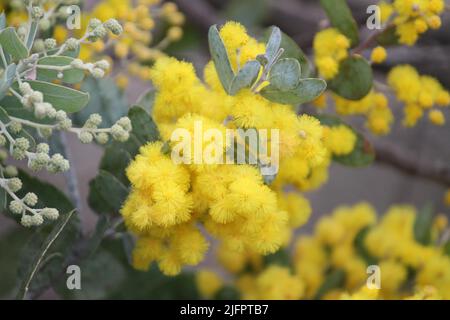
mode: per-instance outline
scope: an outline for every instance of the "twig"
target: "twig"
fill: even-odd
[[[406,151],[396,147],[396,146],[383,143],[375,146],[376,157],[376,161],[381,164],[387,165],[397,169],[408,175],[420,177],[437,183],[445,186],[446,187],[450,187],[450,167],[443,162],[437,161],[422,161],[412,153]]]

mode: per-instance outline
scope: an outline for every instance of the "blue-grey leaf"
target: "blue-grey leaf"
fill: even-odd
[[[258,76],[261,66],[259,62],[255,60],[247,62],[244,66],[234,78],[231,84],[230,90],[229,91],[231,95],[235,95],[238,91],[244,88],[249,87],[254,83]]]
[[[325,90],[327,85],[325,81],[321,79],[309,78],[311,79],[301,79],[297,87],[291,90],[287,91],[282,91],[272,85],[269,85],[261,90],[261,95],[270,101],[282,104],[296,105],[306,103],[314,100],[322,94]]]
[[[270,84],[279,89],[283,91],[288,91],[293,89],[297,87],[300,81],[301,77],[301,68],[300,64],[297,59],[289,58],[278,60],[273,66],[270,72],[269,79]]]
[[[223,87],[228,94],[230,94],[229,89],[231,88],[231,84],[235,76],[231,66],[227,52],[216,25],[212,25],[209,30],[208,37],[210,53],[219,77]]]
[[[266,50],[266,56],[269,61],[272,61],[276,56],[280,48],[282,39],[282,35],[280,29],[275,26],[272,28],[272,32],[270,37],[267,43]]]

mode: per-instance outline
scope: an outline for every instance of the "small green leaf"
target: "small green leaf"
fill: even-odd
[[[343,98],[351,100],[359,100],[363,98],[371,91],[373,84],[373,73],[370,64],[363,58],[359,56],[353,56],[342,61],[340,65],[339,74],[329,82],[330,89]]]
[[[145,110],[138,106],[133,106],[129,111],[128,116],[132,123],[132,134],[140,141],[140,145],[150,142],[158,141],[160,137],[157,126],[151,117]]]
[[[268,61],[272,61],[276,56],[281,46],[282,38],[281,30],[278,27],[274,26],[273,28],[272,26],[272,31],[266,46],[266,53],[265,55]]]
[[[99,212],[102,213],[108,213],[110,214],[119,212],[129,192],[128,188],[121,183],[115,176],[108,172],[101,170],[97,177],[93,181],[91,185],[91,192],[94,192],[95,198],[91,198],[91,200],[95,200],[97,205],[101,205],[102,210],[107,209],[107,212]]]
[[[271,85],[278,89],[282,91],[289,91],[295,89],[299,84],[301,76],[301,68],[300,64],[297,59],[289,58],[284,58],[286,59],[281,59],[276,62],[271,69],[269,77],[269,81]]]
[[[16,63],[15,65],[14,63],[7,66],[6,70],[4,70],[1,76],[0,83],[0,100],[3,99],[11,86],[15,77],[17,68]]]
[[[258,76],[261,66],[258,61],[253,60],[246,63],[242,69],[238,73],[234,78],[231,84],[230,90],[229,91],[230,95],[234,95],[240,90],[244,88],[250,87],[255,81]]]
[[[38,30],[38,25],[39,27],[38,21],[37,21],[33,19],[30,24],[29,27],[28,37],[26,40],[26,46],[27,50],[31,50]]]
[[[315,300],[318,300],[322,298],[325,294],[334,289],[339,288],[344,284],[345,278],[345,272],[341,270],[334,270],[326,277],[322,285],[318,290],[315,297]]]
[[[263,88],[260,93],[264,97],[269,100],[273,102],[284,104],[296,105],[306,103],[314,100],[321,95],[326,88],[326,82],[320,79],[310,78],[312,79],[301,79],[297,87],[291,90],[286,91],[282,91],[274,86],[273,85],[269,85]]]
[[[359,32],[357,24],[348,5],[346,0],[319,0],[326,13],[330,21],[331,25],[339,30],[344,35],[351,40],[352,46],[358,45],[359,39]]]
[[[286,34],[281,31],[281,41],[280,48],[284,48],[284,52],[281,56],[280,59],[288,58],[292,58],[298,60],[301,66],[302,78],[308,78],[310,75],[310,64],[307,57],[302,50],[295,41]],[[270,28],[265,33],[264,39],[269,39],[272,31]]]
[[[285,267],[290,267],[291,265],[291,259],[288,251],[284,249],[281,249],[277,251],[278,252],[263,257],[265,266],[275,265],[279,265]]]
[[[229,90],[231,87],[232,82],[235,76],[231,66],[227,52],[216,25],[212,25],[209,30],[208,37],[210,53],[216,69],[220,80],[225,91],[230,94]]]
[[[70,68],[72,69],[63,71],[63,77],[61,78],[58,77],[58,71],[39,68],[37,68],[37,80],[45,81],[50,82],[54,80],[60,80],[66,83],[71,84],[79,83],[83,80],[85,75],[83,70]],[[60,56],[56,56],[52,57],[50,56],[41,58],[38,62],[39,65],[58,66],[69,66],[74,59],[69,57]]]
[[[14,28],[13,27],[9,27],[0,32],[0,44],[5,52],[10,54],[15,60],[19,60],[27,58],[29,54],[28,50],[18,36]]]
[[[55,109],[59,110],[63,110],[69,113],[79,112],[81,110],[88,104],[89,100],[89,94],[84,92],[79,91],[63,86],[41,81],[27,81],[33,89],[42,92],[44,96],[45,101],[52,104]]]
[[[394,27],[390,27],[388,28],[379,35],[376,39],[378,44],[382,46],[387,46],[398,45],[399,43],[399,37],[396,31],[395,25]]]
[[[341,156],[334,156],[333,160],[341,164],[346,166],[357,167],[365,167],[369,166],[374,163],[375,157],[375,153],[372,144],[367,140],[359,133],[355,132],[357,135],[357,141],[354,150],[349,155]]]
[[[126,178],[125,171],[132,159],[131,155],[125,150],[121,148],[120,144],[114,143],[107,147],[101,161],[100,165],[100,169],[108,172],[112,174],[121,181],[124,185],[128,185],[128,179]]]
[[[431,241],[431,231],[433,223],[434,213],[434,208],[432,204],[428,202],[421,211],[417,213],[416,218],[414,225],[414,234],[415,240],[419,243],[423,245],[429,245]]]

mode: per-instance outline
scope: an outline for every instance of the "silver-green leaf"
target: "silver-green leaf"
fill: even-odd
[[[260,69],[261,71],[261,66],[259,62],[255,60],[247,62],[244,66],[234,78],[231,84],[230,90],[229,91],[231,95],[235,95],[238,91],[244,88],[249,87],[254,83],[258,76]]]
[[[0,44],[5,52],[10,54],[14,59],[18,60],[27,58],[29,54],[28,50],[18,36],[14,28],[12,26],[1,31],[0,36]]]
[[[270,61],[272,61],[276,56],[279,50],[281,45],[282,37],[281,31],[278,27],[274,26],[272,30],[271,34],[266,46],[266,58]]]
[[[281,59],[276,62],[271,69],[269,77],[269,81],[271,85],[278,89],[282,91],[287,91],[295,89],[298,85],[300,81],[301,77],[301,68],[300,64],[296,59],[290,58]]]
[[[7,66],[6,70],[4,70],[2,76],[1,74],[0,83],[0,101],[5,96],[13,81],[15,77],[17,67],[14,63]]]
[[[264,88],[260,92],[262,96],[271,101],[282,104],[296,105],[306,103],[314,100],[322,94],[325,90],[327,85],[325,81],[320,79],[311,78],[309,79],[301,79],[297,87],[291,90],[287,91],[282,91],[274,86],[273,85],[269,85]]]
[[[84,78],[85,75],[83,70],[71,68],[62,72],[63,76],[62,78],[58,78],[58,71],[54,70],[43,69],[38,67],[37,70],[37,79],[43,81],[50,82],[57,79],[69,84],[73,84],[81,82]],[[54,66],[62,67],[70,65],[74,59],[70,57],[60,56],[50,56],[41,58],[38,62],[39,65],[43,65]]]
[[[228,94],[230,94],[229,89],[231,88],[231,84],[235,76],[231,66],[227,52],[216,25],[210,27],[208,35],[209,47],[213,62],[214,62],[218,75],[223,87]]]
[[[69,113],[79,112],[81,110],[88,104],[89,100],[89,94],[84,92],[83,92],[59,85],[41,81],[27,81],[34,90],[42,92],[44,96],[44,101],[52,104],[55,109],[59,110],[63,110]]]

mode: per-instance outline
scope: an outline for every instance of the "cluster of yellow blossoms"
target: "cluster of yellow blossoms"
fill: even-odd
[[[418,214],[413,206],[402,205],[392,206],[378,222],[375,209],[367,203],[361,203],[352,207],[344,206],[337,208],[331,215],[323,217],[316,225],[312,236],[300,236],[295,244],[290,268],[264,262],[260,256],[243,255],[235,258],[241,268],[237,269],[230,263],[223,264],[225,269],[235,274],[236,278],[234,285],[244,299],[311,299],[315,298],[334,299],[450,299],[450,257],[446,255],[444,246],[439,244],[446,231],[447,219],[442,215],[435,216],[431,231],[431,244],[424,245],[416,241],[414,234],[414,225]],[[211,271],[200,271],[207,274],[209,279],[216,279],[214,288],[208,286],[204,276],[198,276],[197,281],[200,292],[211,298],[224,284],[217,275],[214,277]],[[367,271],[368,265],[377,265],[380,271],[380,289],[368,288],[366,283],[371,273]],[[324,284],[330,281],[330,275],[335,278],[333,287],[328,283],[328,291],[323,291]],[[336,272],[340,272],[342,276],[339,281],[336,277]]]
[[[379,4],[381,11],[381,19],[383,23],[387,23],[392,22],[396,29],[396,33],[399,38],[399,43],[412,46],[417,42],[419,35],[424,33],[429,29],[439,29],[442,25],[440,16],[445,9],[445,0],[395,0],[390,3],[386,1],[381,1]]]
[[[429,111],[428,117],[431,122],[436,125],[445,125],[445,117],[443,111],[433,107],[437,106],[442,108],[450,106],[450,93],[442,87],[438,80],[430,76],[421,76],[414,67],[407,65],[402,65],[393,68],[388,75],[388,84],[394,91],[399,101],[405,103],[403,125],[410,127],[415,126],[417,122],[423,115],[425,111]]]
[[[329,95],[331,97],[334,103],[336,113],[339,115],[344,116],[358,115],[366,118],[365,126],[375,135],[385,135],[389,133],[394,122],[394,116],[389,106],[389,102],[386,95],[373,89],[370,93],[360,100],[349,100],[339,96],[336,94],[325,93],[314,102],[314,105],[319,109],[327,108]]]
[[[350,47],[350,40],[336,29],[334,28],[328,28],[317,33],[314,39],[313,48],[314,46],[315,63],[321,76],[328,80],[334,78],[339,72],[339,65],[341,61],[348,57],[348,50]]]
[[[156,260],[162,272],[168,275],[176,275],[182,266],[196,264],[201,261],[209,243],[200,232],[200,228],[219,240],[224,259],[239,254],[250,254],[267,255],[288,244],[293,229],[305,224],[311,211],[309,202],[297,192],[309,190],[326,181],[328,167],[333,153],[341,155],[352,152],[356,142],[355,134],[346,127],[324,127],[316,118],[306,115],[298,116],[292,106],[273,103],[248,89],[243,89],[234,96],[228,96],[222,87],[213,62],[208,63],[204,70],[204,83],[198,78],[192,65],[172,58],[159,58],[149,73],[157,91],[152,112],[166,146],[174,148],[178,142],[172,135],[175,129],[183,129],[195,136],[202,136],[210,129],[216,129],[224,135],[227,129],[254,129],[279,130],[280,165],[278,174],[273,184],[267,186],[258,167],[248,164],[224,164],[220,161],[204,164],[192,161],[188,164],[176,164],[162,150],[164,145],[157,143],[142,147],[140,154],[126,171],[134,189],[125,204],[122,211],[127,227],[139,237],[134,254],[134,266],[143,270]],[[265,52],[265,45],[250,37],[239,23],[229,22],[219,31],[229,55],[234,70]],[[202,142],[203,151],[216,140],[204,138]],[[195,132],[197,123],[201,123],[201,132]],[[227,145],[223,145],[223,154],[227,152]]]

